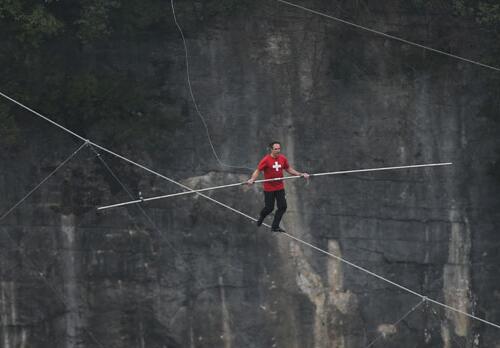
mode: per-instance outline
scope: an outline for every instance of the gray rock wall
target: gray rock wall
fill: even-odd
[[[455,165],[448,167],[326,177],[287,183],[288,210],[282,224],[291,234],[402,285],[448,305],[498,323],[500,314],[495,304],[500,290],[496,276],[499,185],[489,170],[499,145],[499,123],[480,114],[487,101],[488,82],[499,78],[490,71],[357,30],[276,3],[259,1],[242,11],[201,21],[196,7],[180,5],[177,19],[185,28],[189,52],[192,86],[220,159],[229,164],[254,168],[270,140],[282,140],[284,153],[296,168],[313,172],[450,161]],[[103,153],[102,157],[122,183],[118,183],[88,147],[84,149],[69,163],[1,223],[0,339],[2,347],[221,347],[228,348],[253,347],[379,347],[500,347],[500,330],[431,304],[423,304],[407,314],[421,299],[292,240],[255,227],[249,220],[198,196],[186,196],[123,208],[96,213],[95,206],[130,200],[122,185],[136,198],[140,190],[145,197],[181,190],[174,185]],[[190,100],[186,85],[182,42],[174,30],[165,37],[155,36],[140,44],[112,44],[101,52],[114,67],[161,79],[157,100],[163,112],[154,117],[174,120],[174,129],[149,129],[146,137],[129,136],[129,143],[111,144],[100,125],[88,126],[86,136],[191,187],[199,188],[246,180],[251,170],[222,168],[214,158],[204,128]],[[70,136],[27,113],[19,112],[16,120],[28,130],[20,143],[1,154],[1,207],[4,212],[79,146]],[[310,2],[305,4],[393,34],[438,45],[447,41],[452,49],[474,58],[475,51],[467,46],[478,36],[470,27],[451,27],[455,19],[444,12],[418,16],[396,1],[383,5]],[[212,192],[210,196],[255,217],[263,205],[260,186]],[[156,69],[156,61],[164,61],[168,69]],[[141,51],[139,62],[128,52]],[[146,146],[149,137],[155,139],[155,147]]]

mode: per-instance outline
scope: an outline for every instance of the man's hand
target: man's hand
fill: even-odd
[[[307,179],[311,176],[309,174],[304,172],[305,173],[301,173],[301,176],[305,178],[306,179]]]
[[[250,178],[247,180],[246,184],[249,185],[253,185],[257,178],[258,178],[259,174],[259,170],[257,168],[252,174]]]

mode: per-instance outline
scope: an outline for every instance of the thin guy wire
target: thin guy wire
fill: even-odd
[[[130,197],[133,197],[132,193],[129,191],[125,185],[102,157],[100,153],[91,145],[89,146],[96,155],[101,163],[112,176]],[[160,238],[163,237],[163,233],[161,231],[150,216],[144,209],[140,204],[138,207],[139,209],[159,235]],[[170,249],[181,258],[182,261],[190,270],[191,266],[184,258],[177,250],[171,242],[167,239],[163,238],[167,244]],[[201,283],[195,278],[194,278],[197,285],[201,287]],[[129,218],[134,219],[129,213]]]
[[[336,255],[319,248],[287,233],[282,233],[285,235],[294,240],[320,252],[325,254],[375,277],[421,298],[426,298],[427,301],[434,303],[452,311],[459,313],[497,328],[500,329],[500,325],[494,323],[478,317],[440,302],[427,297],[401,285],[383,277]],[[80,135],[68,130],[69,133],[83,140],[87,141],[94,146],[127,162],[135,165],[150,173],[154,174],[164,179],[188,190],[192,190],[191,188],[142,165],[131,160],[108,149],[80,136]],[[214,199],[202,193],[197,192],[196,194],[205,198],[238,214],[244,216],[253,221],[257,221],[257,219],[251,216]],[[42,116],[43,119],[50,120],[50,123],[57,125],[60,128],[66,130],[66,128],[51,120],[44,116]],[[32,110],[19,102],[15,101],[15,103],[28,110]],[[270,225],[263,223],[266,227],[270,228]],[[4,96],[6,95],[0,92],[0,95]],[[36,116],[41,114],[34,112]],[[9,96],[7,99],[12,100]]]
[[[477,320],[495,327],[500,329],[500,325],[494,323],[478,317],[445,304],[435,300],[392,281],[381,276],[375,273],[342,258],[336,255],[319,248],[294,236],[287,233],[282,233],[289,237],[320,252],[330,256],[338,260],[375,277],[412,294],[433,303],[455,312],[460,313],[473,319]]]
[[[95,146],[90,145],[91,148],[94,153],[99,160],[100,162],[111,175],[114,179],[122,188],[128,195],[128,196],[132,198],[134,197],[124,184],[104,160],[101,155],[94,147]],[[162,234],[161,232],[154,222],[141,206],[138,207],[141,212],[151,224],[154,229],[155,229],[160,236]],[[129,217],[133,219],[133,218],[134,217],[130,216]]]
[[[45,276],[44,273],[39,270],[38,269],[33,261],[27,256],[22,248],[18,246],[15,240],[11,237],[9,233],[6,233],[7,237],[14,245],[14,249],[18,251],[21,258],[25,260],[33,271],[45,284],[52,291],[56,297],[67,310],[71,311],[73,309],[68,306],[64,296]],[[85,142],[66,159],[33,190],[5,214],[0,220],[6,216],[12,211],[23,201],[51,177],[56,172],[65,164],[72,158],[84,147],[89,144],[86,140]],[[91,331],[85,327],[83,329],[87,334],[99,347],[104,348],[100,341],[96,338],[92,331]]]
[[[146,198],[142,198],[135,200],[99,207],[96,209],[101,210],[139,203],[161,199],[163,199],[202,192],[240,186],[247,184],[246,180],[245,182],[242,182],[199,189],[152,197]],[[382,171],[402,169],[418,168],[438,166],[444,166],[453,164],[448,162],[449,163],[438,163],[428,164],[412,165],[392,167],[387,167],[364,169],[339,171],[309,174],[310,177],[314,177],[332,175],[336,175],[353,173],[368,172]],[[279,178],[257,180],[253,183],[259,183],[288,180],[301,178],[304,176],[291,176]]]
[[[301,9],[308,12],[328,18],[342,23],[363,30],[392,39],[398,41],[443,55],[463,61],[470,63],[496,71],[500,71],[500,68],[489,65],[482,63],[453,54],[427,46],[410,41],[405,39],[376,30],[335,17],[312,9],[283,0],[275,0],[275,1],[294,7]]]
[[[205,129],[208,140],[212,150],[214,156],[219,164],[223,167],[233,168],[254,170],[255,169],[244,166],[236,166],[227,164],[222,162],[219,157],[212,142],[208,126],[199,108],[193,92],[191,83],[190,74],[189,64],[188,51],[187,45],[183,31],[177,20],[175,12],[174,1],[175,0],[171,0],[171,4],[173,16],[174,21],[181,35],[184,47],[187,79],[189,92],[197,113],[202,122]]]
[[[128,195],[128,196],[132,198],[134,197],[124,184],[104,160],[101,155],[94,147],[95,146],[90,145],[91,148],[94,153],[101,163],[105,168],[117,182]],[[156,229],[159,234],[161,234],[161,232],[152,219],[145,211],[140,205],[139,209],[143,215],[147,218],[153,227],[155,229]]]
[[[104,159],[100,153],[96,150],[92,144],[90,144],[89,147],[99,160],[99,161],[110,174],[113,178],[132,199],[133,197],[132,193],[129,190]],[[143,207],[139,206],[139,209],[146,218],[151,224],[158,234],[160,238],[164,237],[164,236],[160,229],[156,225],[151,217],[146,212]],[[167,238],[163,238],[171,250],[180,257],[183,262],[190,268],[189,264],[184,258],[174,247],[171,242]],[[161,291],[160,291],[158,295],[153,295],[145,300],[150,300],[159,296],[161,296]],[[194,281],[201,289],[201,284],[195,276]],[[131,220],[135,220],[133,216],[127,212],[127,214]],[[161,289],[161,283],[159,288]]]
[[[146,167],[129,159],[103,147],[85,138],[63,126],[47,117],[12,98],[0,91],[0,96],[1,96],[10,101],[30,112],[61,129],[79,139],[83,141],[87,142],[95,147],[116,157],[121,159],[142,169],[148,172],[156,175],[170,182],[180,186],[188,190],[192,190],[190,188],[180,183]],[[207,199],[210,199],[210,197],[205,196]],[[199,194],[201,196],[205,195]]]
[[[31,190],[20,200],[15,204],[0,217],[0,221],[1,221],[5,218],[20,205],[28,198],[39,188],[51,177],[59,170],[69,161],[84,147],[89,143],[85,142],[68,157],[62,162],[48,175],[37,185]]]
[[[421,301],[414,306],[405,314],[398,320],[391,325],[394,327],[395,327],[402,321],[407,317],[420,306],[424,303],[425,303],[426,299],[424,297]],[[384,334],[380,334],[365,347],[366,348],[368,348],[372,346],[377,341],[384,336]]]
[[[457,346],[458,347],[465,347],[465,344],[463,343],[458,342],[454,336],[452,331],[449,336],[454,342]],[[430,309],[433,315],[434,315],[437,317],[438,321],[442,321],[440,320],[446,321],[449,319],[445,318],[442,319],[438,314],[433,307],[430,307]]]

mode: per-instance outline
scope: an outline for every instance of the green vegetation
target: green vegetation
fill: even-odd
[[[432,11],[438,9],[446,11],[450,10],[459,17],[471,19],[478,23],[484,25],[481,27],[485,30],[491,30],[496,31],[500,28],[498,26],[500,23],[500,5],[497,0],[455,0],[447,1],[425,0],[410,0],[412,7],[418,11],[423,11],[427,10]]]
[[[477,23],[486,25],[489,30],[493,30],[497,31],[499,29],[500,19],[500,5],[497,0],[491,1],[463,0],[453,0],[453,6],[456,13],[461,16],[473,18]]]
[[[0,30],[3,34],[1,40],[0,63],[3,67],[0,82],[1,90],[84,135],[96,128],[102,128],[98,135],[112,141],[119,141],[133,131],[137,137],[148,135],[139,133],[162,127],[167,132],[179,123],[178,118],[164,114],[166,109],[157,101],[174,102],[160,93],[169,62],[161,60],[168,55],[148,59],[149,52],[139,52],[143,46],[155,48],[154,43],[161,42],[174,30],[169,2],[157,0],[89,0],[71,1],[47,0],[43,2],[32,0],[2,0],[0,4]],[[19,129],[30,125],[19,125],[15,114],[22,111],[11,103],[1,101],[0,106],[0,145],[14,145],[19,139]],[[155,71],[145,75],[147,66]]]
[[[161,129],[166,132],[174,130],[184,118],[174,105],[185,101],[173,100],[165,89],[169,68],[172,64],[166,46],[157,47],[175,38],[181,47],[179,35],[173,21],[170,0],[81,0],[73,1],[51,0],[1,0],[0,5],[0,27],[1,37],[0,63],[3,67],[0,82],[2,91],[84,135],[99,128],[98,135],[109,141],[119,142],[132,133],[136,139],[142,138],[151,142],[156,138],[148,134]],[[203,28],[205,22],[225,18],[245,6],[238,0],[187,1],[176,0],[175,4],[178,17],[189,36]],[[18,107],[3,101],[0,105],[0,144],[15,144],[19,138],[18,130],[30,125],[16,125],[15,113],[21,112]]]
[[[13,34],[18,41],[27,45],[38,47],[45,38],[52,37],[61,32],[64,24],[59,20],[42,5],[26,1],[10,0],[5,0],[0,3],[0,19],[2,23],[2,28],[6,33]]]

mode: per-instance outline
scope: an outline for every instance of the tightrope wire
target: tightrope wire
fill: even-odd
[[[322,253],[330,256],[338,260],[375,277],[412,294],[449,310],[456,312],[494,327],[500,329],[500,325],[494,323],[440,302],[421,294],[394,282],[338,256],[313,245],[294,236],[287,233],[282,234],[300,243],[308,246]],[[150,173],[154,174],[187,190],[193,191],[193,189],[142,165],[131,160],[110,150],[87,139],[86,139],[75,133],[66,129],[66,128],[52,120],[31,109],[19,102],[7,97],[9,100],[13,101],[25,109],[30,111],[46,120],[80,139],[88,142],[94,146],[127,162],[135,165]],[[214,199],[202,193],[198,192],[196,194],[230,210],[240,215],[244,216],[253,221],[257,221],[257,219],[230,206]],[[1,97],[6,95],[0,91]],[[268,227],[272,227],[267,224],[262,224]]]

